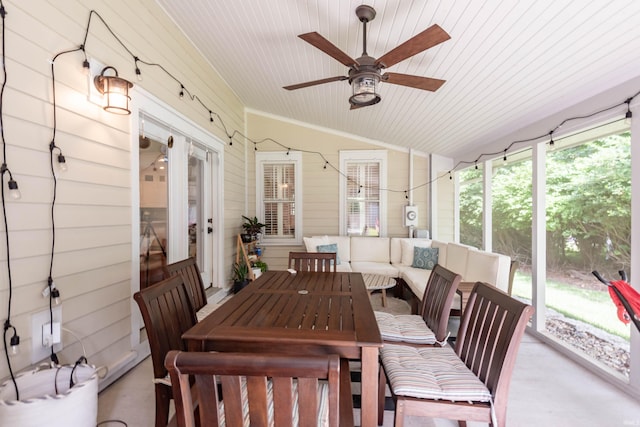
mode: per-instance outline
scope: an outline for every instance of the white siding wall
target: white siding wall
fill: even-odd
[[[403,226],[402,207],[408,204],[404,191],[409,187],[409,151],[388,145],[356,138],[329,130],[293,122],[254,112],[247,114],[247,123],[250,138],[255,141],[269,137],[290,148],[321,153],[334,167],[339,168],[339,150],[368,150],[387,149],[388,170],[387,189],[392,190],[387,193],[387,236],[407,237],[408,228]],[[339,173],[330,167],[324,168],[325,161],[318,154],[306,153],[303,156],[303,236],[320,235],[326,234],[335,235],[339,234]],[[286,268],[289,250],[303,250],[303,246],[268,246],[263,253],[263,260],[272,268]],[[428,208],[427,203],[428,185],[424,185],[414,192],[414,203],[419,209],[419,227],[427,228]],[[414,155],[414,186],[427,183],[428,178],[428,157],[423,155]],[[253,144],[250,144],[247,163],[252,179],[254,179],[255,160]],[[259,151],[284,150],[274,143],[264,143],[257,146]],[[255,206],[255,195],[252,195],[251,203]]]
[[[244,131],[244,106],[214,71],[215,64],[207,63],[153,0],[31,0],[3,2],[7,11],[6,24],[7,85],[3,104],[8,166],[19,185],[23,199],[7,204],[13,286],[11,321],[20,336],[23,356],[12,360],[14,372],[29,366],[31,343],[31,314],[48,309],[48,300],[41,295],[47,280],[52,239],[50,215],[53,181],[50,175],[49,146],[52,135],[52,86],[50,61],[56,53],[77,47],[82,43],[91,9],[96,10],[129,49],[143,60],[161,64],[223,119],[228,130]],[[131,193],[131,170],[132,140],[137,140],[137,129],[131,129],[131,117],[108,114],[87,100],[88,80],[81,67],[84,56],[77,52],[61,56],[55,61],[57,113],[56,145],[62,149],[69,166],[68,172],[59,175],[57,200],[55,209],[56,243],[53,278],[63,297],[63,326],[81,337],[91,364],[113,368],[132,354],[138,343],[131,342],[131,316],[137,309],[131,297],[131,214],[138,206]],[[177,97],[181,86],[157,67],[140,66],[144,81],[136,81],[131,57],[108,32],[102,22],[94,16],[86,44],[87,55],[103,64],[116,67],[121,77],[127,78],[224,141],[229,141],[218,120],[212,125],[207,111],[196,101]],[[239,229],[241,213],[245,212],[245,151],[242,143],[234,143],[225,150],[225,258],[223,265],[230,267],[235,248],[232,238]],[[0,318],[5,319],[8,299],[7,254],[3,243],[0,253]],[[81,354],[81,347],[71,335],[63,333],[65,347],[59,356],[62,363],[73,363]],[[8,376],[8,368],[3,356],[0,360],[0,379]]]

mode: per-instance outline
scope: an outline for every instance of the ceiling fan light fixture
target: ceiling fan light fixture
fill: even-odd
[[[380,80],[380,76],[376,74],[373,73],[369,74],[364,74],[354,77],[351,82],[352,88],[352,95],[349,100],[350,103],[355,106],[364,106],[373,105],[380,102],[381,98],[377,92],[377,87]]]

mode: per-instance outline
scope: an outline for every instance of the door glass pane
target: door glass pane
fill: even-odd
[[[547,258],[547,278],[545,295],[547,308],[546,331],[586,356],[592,358],[623,375],[629,376],[629,352],[630,326],[618,320],[616,308],[609,295],[607,286],[597,281],[590,272],[596,270],[609,280],[619,280],[618,271],[623,270],[629,274],[631,266],[630,242],[631,234],[631,171],[630,132],[624,132],[575,141],[570,140],[557,142],[547,154],[546,162]]]
[[[204,161],[200,158],[191,149],[188,162],[188,214],[189,218],[188,225],[189,247],[189,256],[197,258],[197,263],[200,271],[204,271],[204,267],[202,262],[203,250],[203,233],[206,232],[207,225],[203,220],[202,216],[203,212],[203,185]]]
[[[144,288],[163,279],[163,268],[166,264],[167,256],[166,250],[167,244],[167,234],[168,184],[167,180],[169,167],[167,152],[167,146],[148,137],[141,135],[139,139],[139,163],[140,167],[139,176],[140,200],[140,287]]]

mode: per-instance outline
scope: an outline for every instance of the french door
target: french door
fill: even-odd
[[[137,179],[133,183],[133,212],[134,259],[138,259],[132,270],[134,279],[139,278],[138,286],[132,285],[133,291],[146,287],[162,279],[163,268],[166,264],[190,257],[195,257],[206,287],[224,285],[224,279],[218,260],[222,259],[222,207],[223,197],[221,169],[224,144],[188,120],[151,97],[147,96],[135,96],[142,105],[135,113],[133,128],[138,130],[136,155],[132,161],[139,172]]]

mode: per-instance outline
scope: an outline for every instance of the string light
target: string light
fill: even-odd
[[[633,98],[628,98],[625,102],[627,105],[627,111],[625,115],[625,123],[630,126],[631,124],[632,115],[632,111],[630,109],[630,104]]]
[[[139,59],[138,57],[134,57],[135,65],[135,73],[138,81],[142,81],[143,79],[141,72],[141,71],[138,65]]]
[[[327,169],[327,165],[330,163],[327,161],[325,161],[323,168],[324,169],[326,170]]]
[[[552,147],[554,147],[553,132],[554,131],[550,131],[549,134],[550,140],[549,145]]]
[[[475,162],[475,170],[479,170],[478,169],[477,159]]]
[[[95,10],[91,10],[85,33],[85,45],[88,35],[92,16],[96,15],[101,21],[120,45],[129,53],[136,63],[136,68],[139,69],[137,65],[139,62],[149,66],[155,66],[160,68],[171,78],[175,81],[180,84],[180,98],[183,98],[187,90],[181,82],[164,67],[160,64],[148,62],[139,58],[118,38],[105,21]],[[504,158],[506,158],[506,152],[515,144],[526,142],[533,142],[542,137],[539,136],[534,138],[521,141],[514,141],[505,149],[497,153],[483,153],[474,161],[460,161],[453,167],[452,171],[455,171],[459,165],[466,164],[475,164],[475,168],[478,170],[477,161],[486,156],[495,156],[502,153]],[[555,129],[559,129],[562,125],[571,120],[582,119],[590,117],[610,110],[619,106],[620,104],[603,109],[586,116],[568,118],[558,125]],[[234,130],[232,134],[227,130],[224,121],[218,116],[219,122],[224,129],[229,139],[229,146],[233,145],[233,136],[237,133],[243,136],[240,132]],[[189,94],[191,99],[199,102],[209,113],[209,120],[212,124],[214,112],[206,106],[198,96]],[[640,94],[639,92],[625,101],[628,107],[625,118],[629,119],[632,115],[629,105],[634,98]],[[291,149],[285,146],[277,141],[269,138],[272,142],[287,150],[288,155]],[[439,178],[439,177],[413,188],[418,188],[431,183]],[[317,154],[323,157],[322,153],[295,149],[302,152]],[[258,143],[245,136],[243,137],[249,142]],[[338,168],[334,168],[339,174],[345,175]],[[394,191],[399,192],[398,190],[384,189],[387,191]],[[327,160],[323,168],[330,164]],[[449,171],[450,179],[452,179],[451,171]],[[84,50],[84,43],[80,50]],[[552,138],[549,144],[553,145]]]
[[[507,149],[504,150],[504,154],[503,161],[506,162],[507,162]]]

